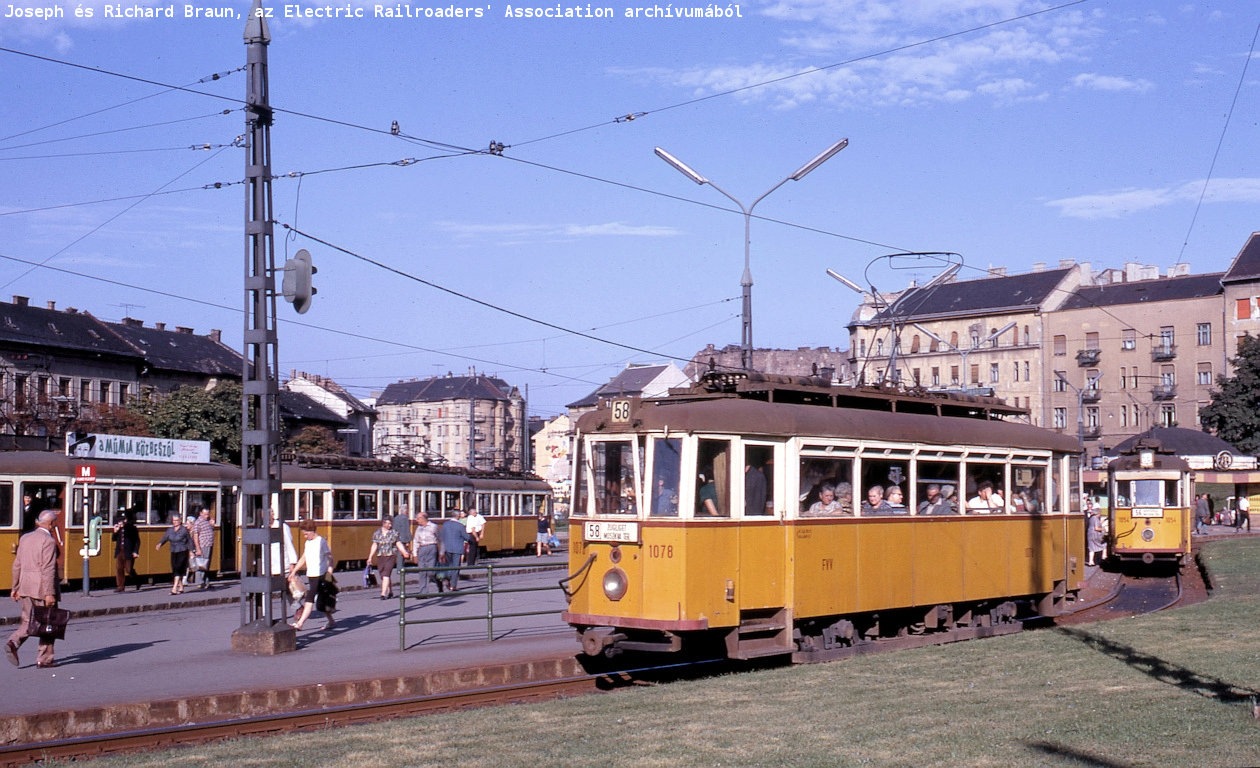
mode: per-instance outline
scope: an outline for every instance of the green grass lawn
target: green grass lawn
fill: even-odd
[[[958,644],[557,701],[403,720],[291,736],[241,740],[172,751],[92,761],[93,766],[211,765],[244,768],[252,766],[431,766],[505,768],[512,766],[847,766],[1260,766],[1260,722],[1253,718],[1250,698],[1260,687],[1260,536],[1211,543],[1204,557],[1216,588],[1209,601],[1155,615],[1082,626],[1056,628]]]

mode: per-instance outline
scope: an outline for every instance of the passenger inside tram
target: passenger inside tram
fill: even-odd
[[[870,516],[892,514],[892,510],[884,496],[884,488],[880,485],[874,485],[868,488],[866,500],[862,504],[860,513],[864,516]]]
[[[896,485],[890,485],[886,490],[886,500],[887,510],[885,514],[901,515],[908,514],[908,510],[904,502],[904,496],[900,487]]]

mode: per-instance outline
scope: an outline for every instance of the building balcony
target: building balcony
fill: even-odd
[[[1153,387],[1151,391],[1152,399],[1156,401],[1173,400],[1176,396],[1176,384],[1161,384]]]
[[[1102,430],[1101,426],[1087,426],[1083,428],[1082,435],[1083,439],[1090,440],[1096,440],[1101,438],[1102,434]]]
[[[1151,358],[1153,362],[1164,362],[1173,360],[1176,356],[1176,344],[1159,344],[1152,348]]]
[[[1101,349],[1081,349],[1076,354],[1076,359],[1079,367],[1089,367],[1097,365],[1101,358]]]
[[[1101,397],[1101,392],[1100,388],[1094,387],[1089,387],[1081,391],[1081,403],[1096,403],[1100,401]]]

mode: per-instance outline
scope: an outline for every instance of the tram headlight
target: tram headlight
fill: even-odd
[[[618,601],[625,596],[628,588],[628,580],[624,571],[619,568],[612,568],[605,573],[602,580],[603,589],[607,598],[613,601]]]
[[[1141,533],[1141,537],[1143,541],[1148,543],[1152,541],[1155,537],[1155,533],[1154,528],[1148,527],[1143,529]]]

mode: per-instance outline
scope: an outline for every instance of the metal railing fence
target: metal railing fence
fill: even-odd
[[[565,565],[509,565],[488,563],[481,565],[450,567],[446,566],[428,567],[406,566],[399,571],[399,613],[400,651],[406,651],[406,631],[408,626],[464,621],[486,621],[487,641],[495,641],[494,620],[554,614],[560,613],[561,609],[554,609],[495,613],[495,595],[503,595],[536,592],[562,591],[561,585],[517,587],[496,585],[496,574],[509,577],[512,572],[548,570],[565,571]],[[474,595],[486,595],[485,609],[482,613],[414,619],[408,617],[408,601],[452,597],[464,597]],[[485,583],[468,588],[448,590],[442,592],[425,591],[408,594],[407,575],[420,574],[422,585],[433,574],[445,575],[458,570],[460,579],[467,579],[468,572],[485,572]]]

